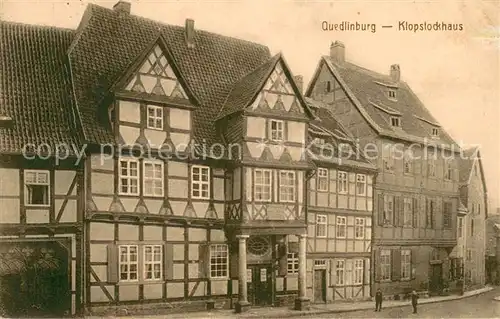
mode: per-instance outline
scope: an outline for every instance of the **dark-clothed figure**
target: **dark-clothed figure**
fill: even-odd
[[[413,308],[413,313],[416,314],[417,312],[418,296],[418,295],[414,289],[411,296],[411,300]]]
[[[382,307],[382,302],[383,298],[382,293],[380,289],[379,288],[376,292],[375,297],[376,308],[375,311],[381,311]]]

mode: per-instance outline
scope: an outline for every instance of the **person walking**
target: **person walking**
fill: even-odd
[[[417,312],[418,296],[418,295],[415,290],[412,291],[411,300],[413,308],[413,313],[416,314]]]
[[[379,289],[381,288],[377,289],[375,297],[376,308],[375,311],[381,311],[382,307],[382,303],[383,297],[381,290]]]

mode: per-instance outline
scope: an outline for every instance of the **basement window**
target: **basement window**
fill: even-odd
[[[401,122],[399,117],[391,117],[391,125],[394,127],[399,127],[401,126]]]

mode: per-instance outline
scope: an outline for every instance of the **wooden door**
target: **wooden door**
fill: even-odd
[[[433,264],[431,266],[430,281],[430,285],[429,290],[433,293],[437,293],[441,292],[442,286],[442,264]]]
[[[320,303],[325,302],[326,302],[326,270],[324,269],[316,269],[314,272],[314,302]]]
[[[251,275],[251,279],[252,280],[248,279],[248,301],[256,306],[266,306],[272,304],[272,276],[271,267],[267,265],[256,265],[249,268],[247,277]]]

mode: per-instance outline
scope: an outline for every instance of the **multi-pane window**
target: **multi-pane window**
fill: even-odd
[[[463,276],[463,259],[461,258],[453,258],[451,259],[450,272],[450,280],[454,280],[461,279]]]
[[[390,280],[391,278],[391,251],[389,250],[381,250],[380,253],[380,279],[383,280]]]
[[[348,191],[348,177],[347,172],[338,171],[338,193],[342,194],[346,194]]]
[[[280,202],[294,202],[295,200],[295,193],[296,187],[295,172],[293,171],[280,171],[279,186]]]
[[[120,159],[119,193],[123,195],[139,195],[139,167],[138,169],[139,164],[136,159]]]
[[[337,216],[336,221],[336,237],[339,238],[346,238],[346,217]]]
[[[317,187],[318,191],[328,191],[328,170],[324,168],[318,168],[317,175],[318,180],[318,184]]]
[[[400,127],[401,125],[401,119],[398,117],[391,117],[391,125],[394,127]]]
[[[411,152],[406,152],[403,161],[403,169],[405,174],[412,174],[413,170],[413,156]]]
[[[429,228],[433,228],[434,226],[434,220],[435,208],[435,204],[434,200],[428,200],[428,202],[426,214],[426,227]]]
[[[357,174],[356,177],[356,191],[357,195],[365,195],[366,193],[366,175],[362,174]]]
[[[299,262],[298,253],[292,252],[288,252],[287,255],[287,273],[291,275],[293,274],[297,274],[299,269]]]
[[[446,202],[444,203],[443,204],[443,228],[451,228],[452,218],[452,206],[450,202]]]
[[[362,259],[355,259],[354,261],[354,265],[353,284],[355,285],[362,284],[363,282],[364,264]]]
[[[388,97],[391,99],[396,99],[396,91],[394,90],[388,90]]]
[[[210,278],[226,278],[228,275],[228,246],[224,244],[215,244],[210,246]]]
[[[158,280],[162,279],[162,245],[144,245],[144,280]]]
[[[453,169],[452,162],[449,160],[447,160],[445,166],[445,179],[448,180],[452,180],[453,178]]]
[[[48,206],[50,203],[50,177],[48,171],[44,171],[24,170],[25,196],[25,205],[42,206]]]
[[[464,218],[462,217],[458,217],[457,220],[457,234],[458,238],[464,237],[463,236],[463,228]]]
[[[316,237],[326,237],[327,235],[327,216],[325,215],[318,215],[320,214],[316,215]]]
[[[413,199],[411,198],[404,198],[403,211],[404,209],[403,216],[404,214],[404,219],[403,223],[405,227],[412,227],[413,225]]]
[[[271,170],[255,169],[254,172],[254,197],[255,201],[271,201]]]
[[[147,108],[147,128],[162,130],[163,128],[163,107],[152,105],[148,105]]]
[[[407,280],[411,278],[411,250],[401,250],[401,279],[405,280],[406,279]]]
[[[392,171],[394,167],[394,162],[393,149],[391,145],[389,144],[385,144],[382,151],[383,158],[383,162],[384,170],[388,171]]]
[[[273,141],[283,141],[284,137],[284,123],[283,121],[275,120],[271,120],[270,123],[270,139]]]
[[[144,161],[143,166],[143,170],[144,168],[143,174],[144,178],[143,179],[144,195],[149,196],[163,196],[163,182],[164,178],[163,163],[162,161]]]
[[[356,218],[355,221],[355,238],[358,239],[363,239],[365,236],[365,219],[363,218]]]
[[[394,212],[394,196],[386,195],[384,195],[384,224],[392,224],[393,220]]]
[[[119,261],[120,277],[120,281],[138,281],[138,245],[119,245]]]
[[[326,266],[326,260],[324,259],[315,259],[314,262],[314,266],[317,268],[325,268]]]
[[[345,284],[345,261],[343,260],[336,260],[336,284],[337,286],[341,286]]]
[[[191,194],[193,198],[208,199],[210,195],[210,174],[209,167],[199,166],[192,166],[191,185],[191,190],[192,194]]]

